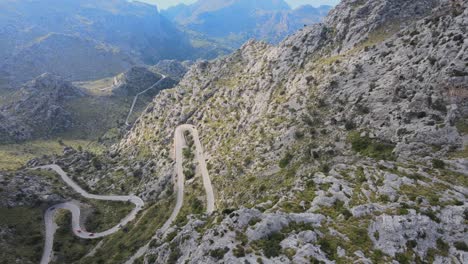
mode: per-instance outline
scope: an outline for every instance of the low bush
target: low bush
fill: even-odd
[[[279,166],[280,168],[284,168],[288,166],[290,162],[293,158],[293,156],[290,152],[286,153],[284,157],[279,161]]]
[[[445,164],[444,161],[437,159],[433,159],[432,162],[433,167],[436,169],[443,169],[445,168]]]
[[[210,256],[218,260],[219,260],[223,259],[225,254],[229,251],[229,248],[225,247],[226,248],[220,248],[210,251]]]
[[[391,143],[381,141],[367,137],[368,136],[361,137],[358,132],[351,132],[348,137],[348,141],[352,144],[352,149],[362,155],[376,159],[383,160],[394,160],[395,158],[392,152],[394,151],[395,145]]]

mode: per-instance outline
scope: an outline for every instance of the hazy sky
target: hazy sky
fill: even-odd
[[[315,6],[324,5],[333,5],[337,4],[340,0],[284,0],[287,2],[293,7],[296,7],[300,5],[306,4],[310,4]],[[170,6],[176,5],[180,3],[187,3],[185,4],[196,2],[196,0],[137,0],[139,1],[157,4],[157,5],[160,9],[164,9]]]

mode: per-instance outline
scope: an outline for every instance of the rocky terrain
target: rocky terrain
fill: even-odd
[[[151,238],[164,221],[173,204],[174,151],[173,144],[174,129],[181,124],[193,124],[199,132],[214,190],[216,212],[204,215],[205,197],[198,169],[186,183],[184,205],[169,232],[151,242],[140,263],[464,263],[468,260],[467,232],[468,158],[468,63],[468,3],[461,1],[435,0],[377,0],[373,1],[343,0],[322,23],[304,28],[275,46],[263,42],[249,41],[231,55],[217,60],[196,62],[175,88],[161,91],[144,111],[122,141],[101,155],[92,155],[83,151],[73,151],[54,159],[79,183],[87,186],[91,192],[121,194],[133,192],[150,205],[129,229],[105,238],[93,257],[75,256],[77,263],[123,263]],[[33,165],[51,163],[51,157],[41,157]],[[184,155],[188,160],[193,156],[188,149]]]
[[[13,142],[40,137],[46,137],[72,128],[73,125],[70,112],[64,109],[64,104],[71,99],[84,96],[84,94],[70,83],[65,81],[59,77],[49,74],[44,74],[25,85],[15,96],[17,99],[2,108],[0,114],[2,119],[0,131],[0,142],[4,143],[9,142]]]
[[[153,177],[155,183],[167,181],[171,176],[170,137],[177,124],[190,123],[197,126],[208,155],[208,161],[215,188],[219,214],[207,218],[194,217],[179,224],[175,233],[165,240],[155,242],[145,258],[146,262],[200,262],[209,263],[242,261],[275,263],[336,262],[388,263],[391,259],[403,263],[426,261],[437,263],[466,263],[467,128],[467,101],[465,96],[467,79],[467,4],[460,1],[344,1],[320,24],[305,28],[275,47],[261,42],[249,42],[229,57],[209,62],[198,62],[176,88],[162,92],[137,122],[133,129],[115,150],[120,155],[153,164],[158,177]],[[150,184],[143,194],[149,193],[154,184]],[[253,211],[239,208],[258,208]]]

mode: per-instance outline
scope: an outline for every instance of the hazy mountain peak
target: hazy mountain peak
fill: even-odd
[[[219,41],[221,45],[237,48],[250,38],[255,38],[271,42],[276,43],[283,39],[284,37],[307,24],[311,24],[319,22],[326,14],[330,7],[323,7],[315,9],[311,6],[296,9],[292,10],[286,2],[282,0],[254,1],[242,0],[227,0],[223,1],[207,0],[201,0],[189,5],[179,5],[162,11],[162,14],[181,26],[184,29],[190,32],[196,32],[206,37]]]

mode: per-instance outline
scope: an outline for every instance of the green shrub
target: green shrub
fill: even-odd
[[[383,262],[384,254],[381,250],[377,249],[376,248],[373,252],[373,254],[371,256],[371,260],[375,263],[385,263]]]
[[[441,239],[443,238],[438,238],[436,241],[437,248],[441,253],[443,256],[447,256],[450,248],[448,244]]]
[[[290,152],[286,153],[284,157],[279,161],[279,166],[280,168],[284,168],[288,166],[290,162],[293,158],[293,156]]]
[[[184,173],[184,175],[186,178],[186,180],[189,180],[194,178],[195,176],[195,170],[191,168],[187,169],[185,169],[183,173]]]
[[[320,167],[320,171],[324,173],[327,173],[331,170],[329,165],[326,163],[322,164]]]
[[[257,223],[261,221],[261,219],[259,218],[252,218],[249,222],[249,226],[253,226],[257,224]]]
[[[455,242],[454,243],[454,247],[458,250],[459,250],[463,251],[468,252],[468,245],[463,241],[457,241]]]
[[[223,259],[225,254],[229,251],[229,248],[225,247],[226,248],[220,248],[210,251],[210,256],[218,260],[219,260]]]
[[[177,247],[173,247],[175,248],[171,248],[171,252],[168,259],[168,264],[174,264],[178,262],[176,261],[180,258],[181,254],[180,249]]]
[[[437,217],[436,212],[432,211],[434,210],[429,209],[425,211],[420,212],[423,214],[427,216],[432,220],[437,223],[440,223],[440,219]]]
[[[443,169],[445,168],[445,164],[444,161],[437,159],[433,159],[432,162],[433,167],[437,169]]]
[[[468,120],[462,120],[456,123],[457,130],[459,131],[459,133],[463,135],[468,134],[468,122],[467,122]]]
[[[401,253],[397,253],[395,256],[395,259],[401,264],[409,264],[411,263],[411,259],[405,254]]]
[[[352,149],[362,155],[376,159],[383,160],[394,160],[395,158],[392,152],[394,151],[395,145],[391,143],[384,142],[374,139],[367,137],[361,137],[358,132],[351,132],[348,137],[348,141],[352,144]]]
[[[348,209],[344,208],[341,210],[341,214],[345,217],[346,220],[352,217],[353,216],[352,214]]]
[[[416,248],[417,244],[417,241],[413,240],[408,240],[406,244],[406,245],[408,249],[412,249]]]
[[[409,212],[407,208],[398,208],[398,215],[407,215]]]
[[[330,260],[336,259],[337,245],[334,240],[330,239],[327,239],[325,236],[325,238],[321,238],[318,242],[320,248],[327,256]]]
[[[288,249],[283,250],[284,256],[285,254],[288,258],[288,259],[292,260],[296,253],[296,250],[291,248],[286,248]]]
[[[304,138],[304,133],[301,131],[295,131],[294,138],[295,136],[295,139],[299,140],[303,138]]]
[[[265,257],[270,258],[279,256],[281,249],[280,242],[286,237],[281,233],[272,233],[274,234],[270,234],[267,238],[258,240],[253,242],[253,246],[260,248],[263,252],[265,256]]]
[[[233,249],[233,255],[238,258],[245,257],[245,250],[243,246],[239,244]]]
[[[190,205],[193,213],[195,214],[199,214],[203,213],[203,209],[204,205],[203,202],[196,198],[190,201]]]
[[[345,129],[349,131],[355,129],[356,127],[355,123],[351,120],[347,120],[345,124]]]

